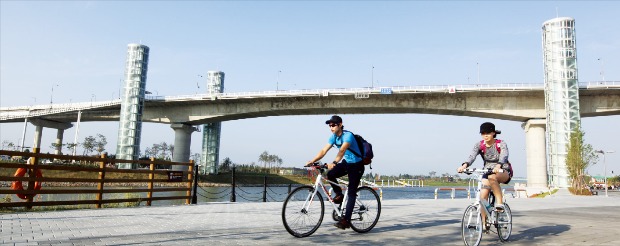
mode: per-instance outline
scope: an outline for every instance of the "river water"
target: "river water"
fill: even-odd
[[[235,202],[262,202],[264,196],[267,202],[282,202],[288,194],[289,190],[288,186],[269,186],[265,189],[264,187],[249,187],[237,186],[235,189]],[[435,199],[435,190],[440,187],[428,187],[382,187],[377,190],[384,200],[399,199]],[[231,201],[232,187],[198,187],[197,198],[197,203],[216,202],[227,202]],[[57,201],[68,200],[91,200],[95,199],[95,194],[41,194],[36,196],[34,201],[48,201],[53,200]],[[117,199],[139,197],[147,198],[147,193],[137,193],[130,195],[123,193],[115,193],[111,194],[104,194],[104,199]],[[151,202],[153,206],[168,205],[180,205],[185,203],[185,200],[163,200]],[[468,194],[467,187],[450,187],[447,189],[456,188],[454,194],[456,199],[467,198]],[[184,196],[186,192],[154,192],[153,197],[176,196]],[[437,193],[438,199],[451,199],[451,190],[439,190]],[[13,201],[20,201],[19,197],[12,196]],[[54,189],[54,187],[44,187],[44,189]],[[62,189],[72,189],[67,187],[62,187]],[[474,193],[472,188],[471,194],[473,197]],[[294,185],[291,189],[297,188]],[[145,205],[144,201],[141,205]]]

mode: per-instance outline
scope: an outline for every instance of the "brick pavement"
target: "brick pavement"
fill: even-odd
[[[384,200],[380,221],[372,231],[362,234],[349,230],[341,231],[332,226],[331,216],[327,213],[320,229],[309,237],[299,239],[288,234],[281,223],[281,203],[208,203],[193,205],[138,207],[19,213],[0,215],[0,245],[291,245],[310,245],[321,243],[338,245],[463,245],[460,234],[460,222],[463,211],[471,201],[466,199],[436,200],[413,199],[409,200]],[[607,198],[603,196],[581,197],[560,194],[541,199],[512,199],[508,200],[513,212],[513,233],[507,245],[620,245],[620,193]],[[500,245],[496,234],[485,234],[480,245]]]

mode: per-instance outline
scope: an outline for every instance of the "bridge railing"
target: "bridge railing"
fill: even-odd
[[[620,89],[620,81],[592,81],[590,82],[580,82],[580,88],[591,89],[589,88],[594,88],[598,89],[603,88],[607,88],[612,89],[610,88]]]
[[[392,94],[405,93],[446,93],[455,88],[455,92],[460,91],[504,91],[527,90],[539,90],[544,88],[544,84],[522,83],[519,84],[485,84],[463,85],[439,85],[417,86],[395,86],[373,87],[347,88],[319,89],[295,90],[269,91],[243,92],[220,93],[212,94],[197,94],[189,95],[167,96],[163,97],[164,101],[201,100],[228,99],[250,98],[273,97],[308,96],[350,95],[354,95],[361,92],[372,94],[381,94],[388,89]],[[162,100],[162,97],[148,99],[151,100]]]
[[[87,103],[78,103],[62,104],[42,105],[38,105],[26,107],[18,107],[0,108],[1,113],[0,114],[0,120],[6,120],[15,118],[30,117],[73,111],[77,111],[82,110],[103,107],[117,105],[121,104],[120,100],[114,100],[112,101],[97,102]]]

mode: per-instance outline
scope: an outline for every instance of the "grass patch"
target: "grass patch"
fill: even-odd
[[[552,195],[558,192],[559,189],[554,189],[549,192],[543,192],[535,194],[529,196],[529,198],[545,198],[547,196]]]

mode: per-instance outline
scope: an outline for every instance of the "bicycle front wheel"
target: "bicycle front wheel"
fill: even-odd
[[[477,206],[470,205],[466,209],[462,219],[462,237],[465,245],[470,246],[476,246],[480,243],[482,235],[483,228],[482,221],[479,209]]]
[[[496,226],[498,234],[500,241],[504,242],[508,240],[511,234],[512,228],[512,216],[510,208],[507,203],[504,203],[504,212],[500,212],[502,213],[497,212],[497,224]]]
[[[323,199],[320,193],[314,194],[315,189],[311,186],[303,186],[295,189],[288,195],[283,204],[282,213],[282,220],[285,228],[290,234],[296,237],[306,237],[314,233],[319,227],[322,222],[324,214],[324,204]]]
[[[355,231],[360,233],[364,233],[370,231],[377,223],[379,219],[381,211],[381,202],[379,197],[375,190],[367,186],[363,186],[358,188],[356,201],[353,211],[351,219],[351,228]]]

